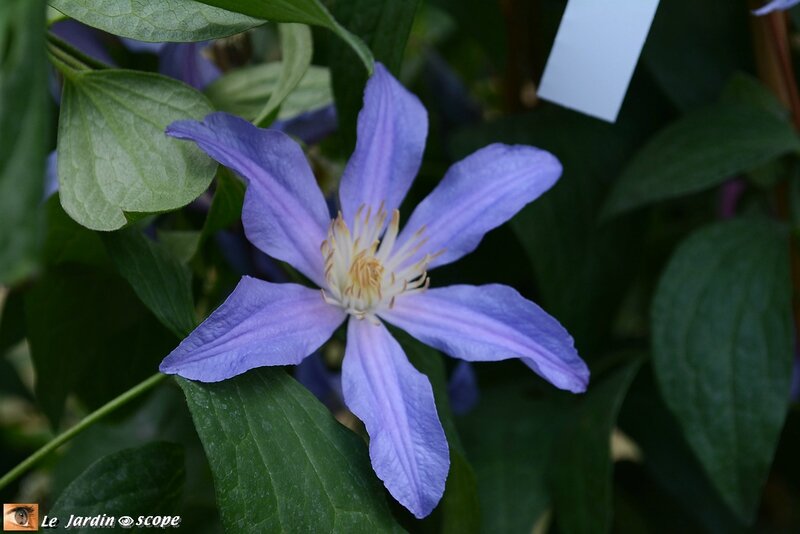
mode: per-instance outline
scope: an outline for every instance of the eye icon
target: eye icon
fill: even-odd
[[[124,528],[129,528],[133,525],[134,521],[130,516],[121,516],[118,520],[119,525]]]
[[[34,531],[38,530],[38,504],[3,504],[3,531]]]

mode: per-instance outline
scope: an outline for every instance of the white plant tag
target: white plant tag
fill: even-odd
[[[541,98],[610,122],[615,122],[660,0],[569,0],[544,72],[538,94]]]

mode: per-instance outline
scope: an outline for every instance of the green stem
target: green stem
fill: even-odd
[[[64,77],[69,79],[75,76],[76,72],[89,68],[72,57],[48,43],[47,47],[48,57],[53,65]]]
[[[52,32],[48,32],[47,37],[47,41],[49,45],[60,50],[63,54],[68,56],[79,63],[84,65],[83,69],[91,69],[100,70],[109,68],[110,66],[84,53],[60,38]]]
[[[35,452],[11,470],[0,479],[0,491],[56,449],[110,413],[154,387],[169,375],[157,373],[118,396],[84,418],[76,425],[56,437]]]

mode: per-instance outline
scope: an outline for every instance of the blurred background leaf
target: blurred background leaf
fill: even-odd
[[[41,243],[42,215],[38,208],[44,192],[45,161],[49,131],[49,118],[51,107],[47,101],[47,71],[43,30],[45,22],[45,3],[41,0],[7,0],[0,5],[0,241],[0,284],[12,284],[31,273],[38,263],[38,254]]]

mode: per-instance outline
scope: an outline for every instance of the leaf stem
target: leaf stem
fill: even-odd
[[[51,30],[47,34],[47,42],[51,49],[58,49],[62,58],[67,57],[81,66],[83,70],[90,69],[100,70],[109,68],[110,66],[86,54],[57,36]]]
[[[56,437],[36,451],[7,473],[0,480],[0,491],[59,447],[110,413],[151,389],[165,379],[168,375],[156,373],[107,403],[85,417],[76,425]]]

